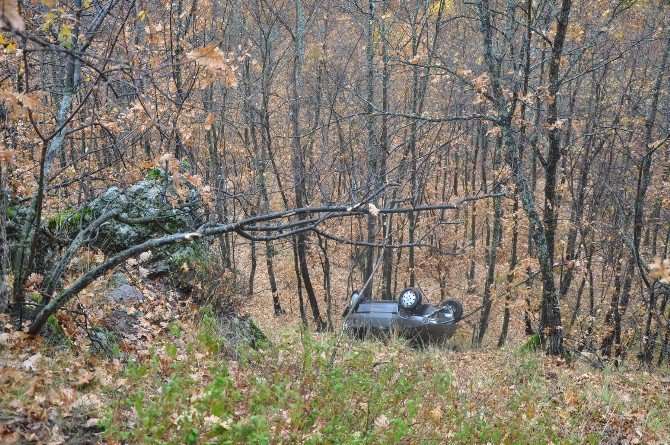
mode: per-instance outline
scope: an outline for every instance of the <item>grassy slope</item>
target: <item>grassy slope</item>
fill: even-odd
[[[661,372],[594,370],[579,362],[568,363],[517,349],[458,352],[434,349],[415,351],[395,341],[385,345],[373,342],[344,342],[332,371],[327,368],[334,335],[310,335],[275,322],[273,344],[260,351],[233,351],[218,334],[215,323],[206,317],[195,324],[190,316],[176,316],[182,320],[158,326],[150,345],[137,344],[127,348],[128,363],[103,360],[75,350],[51,352],[19,335],[3,335],[1,356],[0,439],[7,441],[31,438],[57,442],[76,435],[82,441],[145,443],[523,443],[668,443],[670,439],[670,380]]]

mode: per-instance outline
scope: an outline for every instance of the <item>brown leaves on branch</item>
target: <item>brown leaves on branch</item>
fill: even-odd
[[[187,58],[196,62],[196,63],[212,70],[227,69],[228,66],[225,55],[222,50],[215,45],[210,45],[198,48],[197,48],[186,54]]]
[[[237,80],[235,76],[235,69],[230,62],[230,61],[219,47],[214,44],[198,48],[197,48],[187,53],[186,56],[189,60],[193,60],[197,64],[217,74],[225,76],[227,87],[237,87]]]

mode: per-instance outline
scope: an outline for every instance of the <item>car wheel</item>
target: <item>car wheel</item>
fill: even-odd
[[[363,300],[363,296],[359,290],[354,290],[350,297],[350,302],[348,306],[344,310],[341,317],[346,317],[350,312],[354,312],[358,306]]]
[[[420,291],[413,287],[408,287],[403,290],[400,294],[399,299],[399,306],[404,309],[411,311],[417,308],[421,304],[421,300],[422,296]]]
[[[448,299],[442,302],[440,306],[445,310],[451,312],[454,320],[458,320],[462,317],[463,313],[463,309],[462,305],[458,300],[454,299]]]
[[[364,299],[364,295],[358,290],[354,290],[351,295],[350,298],[350,303],[347,309],[345,309],[345,313],[344,316],[346,316],[346,313],[351,312],[355,312],[357,308]]]
[[[360,291],[358,290],[354,290],[351,295],[350,298],[350,305],[352,308],[356,306],[359,302],[359,299],[362,299],[362,295]]]

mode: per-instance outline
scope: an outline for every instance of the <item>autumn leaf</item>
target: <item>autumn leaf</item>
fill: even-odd
[[[490,79],[488,74],[485,72],[482,74],[472,79],[473,84],[473,88],[478,92],[485,94],[490,84]]]
[[[90,382],[92,381],[95,376],[94,372],[86,371],[82,374],[81,374],[75,383],[76,388],[77,387],[82,387],[86,385]]]
[[[0,160],[4,164],[11,166],[15,166],[15,150],[9,149],[2,149],[4,150],[0,150]]]
[[[500,137],[502,134],[502,128],[499,126],[494,126],[488,130],[486,134],[489,136],[494,137]]]
[[[26,282],[26,287],[29,289],[33,289],[37,286],[38,286],[43,282],[44,278],[44,276],[40,274],[36,273],[31,273],[27,279]]]
[[[207,132],[208,131],[212,128],[212,126],[214,119],[214,113],[212,112],[211,111],[205,120],[204,124],[204,128]]]
[[[20,93],[13,91],[8,92],[0,92],[0,100],[7,100],[15,104],[18,104],[32,111],[36,111],[42,108],[42,104],[39,92],[25,93]]]
[[[42,108],[42,102],[40,97],[40,93],[37,92],[18,94],[18,99],[23,106],[33,111],[36,111]]]
[[[31,356],[22,362],[20,366],[21,369],[27,371],[37,371],[39,362],[42,358],[41,352],[40,354],[39,352]]]
[[[420,55],[415,55],[414,57],[409,60],[410,64],[411,64],[415,65],[420,63],[421,62],[421,58]]]
[[[442,408],[438,406],[439,407],[437,407],[430,411],[430,417],[435,420],[440,420],[443,416],[443,412]]]
[[[382,414],[376,418],[374,422],[375,426],[376,426],[381,429],[386,429],[390,426],[390,421],[386,415]]]
[[[64,435],[62,434],[58,425],[55,425],[51,432],[51,435],[48,442],[47,441],[47,445],[60,445],[64,443],[65,443],[66,439]]]
[[[649,264],[649,276],[654,279],[658,279],[661,283],[666,284],[670,284],[670,257],[663,260],[660,258],[655,258],[653,263]]]
[[[229,68],[223,51],[215,45],[209,45],[203,47],[197,48],[186,54],[187,58],[194,61],[198,64],[212,70],[225,70]]]
[[[559,129],[565,129],[566,125],[565,120],[561,119],[557,119],[555,123],[551,124],[546,124],[544,125],[547,130],[551,131]]]
[[[18,10],[18,0],[0,0],[0,26],[16,31],[21,32],[25,31],[25,23]]]
[[[84,426],[87,428],[92,428],[97,427],[100,422],[100,419],[96,418],[90,418],[85,424]]]
[[[147,251],[140,254],[139,259],[140,259],[140,263],[143,263],[147,261],[151,258],[152,254],[152,252],[151,251]]]
[[[565,403],[569,406],[573,406],[573,407],[578,404],[579,400],[579,398],[576,392],[572,390],[568,390],[565,394]]]

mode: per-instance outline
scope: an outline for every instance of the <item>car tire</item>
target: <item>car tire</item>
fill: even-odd
[[[345,308],[343,312],[342,317],[346,317],[350,313],[355,312],[357,308],[364,299],[364,297],[359,290],[354,290],[350,296],[349,305]]]
[[[449,306],[453,313],[454,319],[457,322],[463,315],[463,309],[462,305],[459,300],[453,299],[447,299],[440,304],[440,307],[445,308],[443,307]]]
[[[401,308],[409,311],[413,311],[421,304],[422,294],[417,288],[413,287],[406,287],[400,294],[398,298],[398,303]]]
[[[360,290],[354,290],[350,296],[350,301],[349,303],[350,307],[354,308],[358,306],[364,299],[364,295],[362,294]]]

